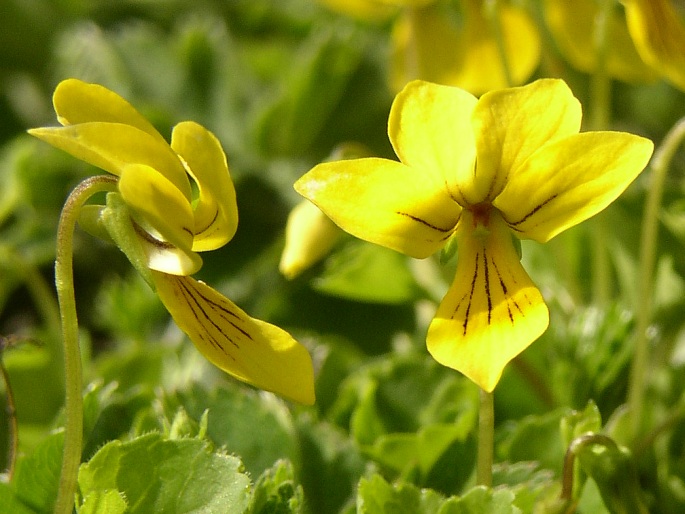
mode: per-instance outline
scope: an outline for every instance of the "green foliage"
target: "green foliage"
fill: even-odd
[[[0,258],[0,335],[26,336],[39,342],[3,352],[16,408],[19,443],[14,474],[0,479],[0,513],[39,514],[50,512],[56,496],[62,451],[64,377],[59,319],[52,287],[56,228],[65,198],[78,181],[99,171],[26,136],[26,128],[55,124],[50,97],[57,81],[71,76],[103,84],[126,97],[167,137],[173,124],[192,119],[212,129],[223,145],[236,186],[240,217],[238,234],[225,248],[206,254],[200,275],[252,315],[286,328],[310,349],[315,363],[317,404],[312,408],[293,405],[239,383],[210,366],[172,324],[154,292],[116,248],[77,229],[74,268],[85,378],[83,450],[76,510],[82,514],[150,512],[230,512],[255,514],[524,513],[685,512],[685,251],[685,151],[677,152],[669,170],[660,219],[651,321],[648,382],[640,433],[631,436],[632,413],[625,407],[638,308],[644,296],[638,285],[640,232],[651,175],[648,169],[603,216],[609,267],[609,303],[596,300],[595,225],[583,224],[542,245],[523,240],[522,261],[550,306],[551,322],[547,333],[507,368],[495,394],[495,459],[492,488],[475,487],[478,392],[470,381],[433,361],[424,348],[426,329],[452,277],[458,248],[453,240],[437,258],[413,262],[400,254],[348,238],[318,265],[290,282],[277,274],[288,210],[299,201],[292,182],[343,144],[361,144],[374,156],[394,157],[387,135],[387,115],[393,95],[387,83],[393,21],[365,23],[333,13],[311,0],[155,1],[5,0],[0,25]],[[665,84],[614,84],[611,128],[650,136],[657,143],[684,112],[685,94]],[[575,71],[547,41],[537,76],[564,76],[588,113],[594,108],[590,77]],[[0,463],[9,462],[10,416],[0,416]],[[544,19],[544,1],[512,2],[532,9],[538,24]],[[460,22],[459,0],[440,2]],[[0,410],[8,412],[7,386],[1,385]],[[575,447],[570,471],[567,457]]]

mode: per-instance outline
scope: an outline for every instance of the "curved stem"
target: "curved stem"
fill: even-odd
[[[61,213],[58,227],[55,272],[55,279],[60,311],[64,349],[65,377],[65,413],[64,446],[59,488],[54,510],[54,514],[69,514],[73,513],[78,469],[81,458],[83,431],[82,372],[73,276],[73,238],[75,227],[81,208],[92,195],[99,192],[116,190],[116,178],[108,176],[95,176],[82,181],[70,194]]]
[[[476,480],[478,485],[483,485],[487,487],[492,487],[492,472],[494,448],[494,394],[485,391],[481,389],[480,394],[477,459]]]
[[[633,441],[637,437],[640,429],[644,399],[645,378],[649,354],[647,330],[651,320],[654,269],[655,265],[659,214],[667,172],[676,150],[685,138],[685,118],[682,118],[667,135],[652,159],[651,186],[648,191],[642,225],[639,262],[638,303],[636,307],[636,333],[635,350],[632,363],[628,395],[628,402],[631,414]]]

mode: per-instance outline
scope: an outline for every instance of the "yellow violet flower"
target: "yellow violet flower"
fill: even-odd
[[[306,200],[295,206],[289,215],[286,227],[285,245],[278,268],[286,278],[292,279],[325,257],[338,241],[343,232],[317,207],[310,202]]]
[[[611,77],[628,83],[654,81],[657,77],[653,70],[643,62],[628,31],[624,14],[619,10],[611,9],[606,25],[607,37],[604,58],[600,61],[596,35],[596,25],[600,11],[600,3],[595,0],[544,0],[544,13],[546,22],[561,52],[574,68],[589,74],[596,73],[600,65],[604,66],[607,74]]]
[[[685,91],[685,25],[672,4],[669,0],[624,0],[628,28],[638,51],[643,60],[651,66],[678,88]]]
[[[238,379],[305,404],[314,403],[313,371],[311,359],[306,349],[282,329],[251,317],[214,289],[188,276],[201,268],[202,260],[196,253],[219,248],[232,239],[237,229],[238,218],[235,191],[229,172],[225,155],[217,138],[203,127],[193,122],[182,122],[174,127],[170,145],[138,111],[119,95],[101,86],[68,78],[57,86],[52,100],[61,127],[36,128],[29,131],[34,136],[118,177],[117,191],[108,194],[107,207],[95,207],[100,222],[132,261],[142,261],[143,272],[178,325],[210,362]],[[106,221],[113,211],[126,220],[114,227]],[[131,228],[129,237],[117,235],[121,225]]]
[[[297,191],[324,211],[336,224],[353,235],[421,259],[441,249],[451,237],[457,237],[458,251],[456,276],[427,331],[427,348],[437,361],[463,373],[486,391],[494,390],[506,364],[542,334],[548,325],[548,310],[541,295],[521,265],[512,236],[544,242],[599,212],[617,198],[647,164],[653,149],[652,141],[623,132],[580,132],[581,105],[562,80],[542,79],[529,85],[486,93],[479,99],[462,89],[420,81],[410,82],[393,100],[387,132],[399,161],[369,158],[319,164],[294,184]]]
[[[478,95],[490,90],[524,83],[537,67],[540,58],[541,44],[536,27],[524,9],[500,2],[494,15],[497,20],[491,20],[486,14],[486,8],[482,0],[461,1],[463,21],[459,26],[442,7],[433,5],[420,8],[405,9],[393,27],[393,47],[390,82],[393,89],[398,92],[411,79],[421,79],[442,84],[456,86]],[[506,64],[503,60],[498,41],[497,29],[501,35],[503,50],[506,55]]]

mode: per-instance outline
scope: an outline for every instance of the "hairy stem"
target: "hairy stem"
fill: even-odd
[[[65,410],[64,447],[58,494],[54,509],[54,514],[69,514],[73,513],[78,470],[81,460],[83,425],[82,370],[77,317],[74,292],[73,271],[73,239],[75,227],[81,208],[90,197],[99,192],[116,190],[116,178],[109,176],[95,176],[82,181],[68,197],[61,214],[58,227],[55,272],[55,278],[61,321],[64,350],[65,376]]]

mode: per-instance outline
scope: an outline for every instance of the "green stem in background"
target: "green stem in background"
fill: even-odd
[[[8,422],[7,428],[9,441],[7,455],[7,477],[11,483],[14,473],[18,443],[18,432],[15,403],[9,375],[2,359],[5,349],[9,344],[9,340],[0,335],[0,371],[5,387],[6,402],[7,402],[5,410]]]
[[[596,131],[607,130],[610,124],[611,104],[611,79],[607,72],[607,58],[609,39],[609,20],[616,0],[602,0],[595,21],[593,36],[597,60],[596,67],[591,77],[591,106],[589,117],[590,129]],[[593,276],[593,284],[592,295],[595,303],[601,305],[607,305],[611,297],[611,271],[606,237],[607,231],[606,222],[603,216],[599,215],[592,220]]]
[[[492,470],[494,450],[494,394],[485,391],[481,389],[480,394],[478,434],[477,462],[476,477],[477,485],[482,485],[488,487],[492,487]]]
[[[91,196],[97,193],[116,190],[116,178],[109,176],[95,176],[82,181],[68,197],[61,214],[58,227],[55,272],[55,279],[60,311],[64,349],[65,375],[65,410],[64,447],[58,494],[54,509],[54,514],[69,514],[73,513],[78,471],[81,459],[83,430],[82,372],[80,348],[78,336],[78,325],[75,301],[73,275],[73,238],[76,224],[82,207]]]
[[[638,436],[642,419],[646,371],[649,364],[649,354],[647,330],[651,320],[651,314],[653,294],[653,280],[656,257],[656,253],[659,213],[667,171],[678,147],[685,138],[685,118],[682,118],[670,131],[654,155],[651,166],[651,183],[648,191],[642,225],[639,261],[639,276],[636,312],[636,338],[629,385],[628,395],[633,441]]]

